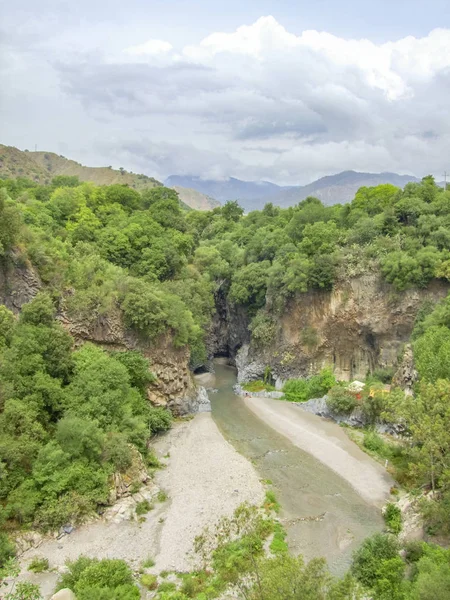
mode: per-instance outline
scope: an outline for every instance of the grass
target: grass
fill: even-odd
[[[160,490],[157,495],[157,501],[162,503],[168,500],[168,495],[164,490]]]
[[[274,527],[274,533],[273,538],[270,544],[270,551],[274,554],[280,554],[284,553],[288,551],[288,546],[285,540],[287,536],[287,532],[279,522],[275,522]]]
[[[280,511],[281,507],[277,499],[275,494],[272,490],[268,490],[265,495],[265,499],[263,505],[266,511],[271,512],[269,511],[274,511],[277,515]]]
[[[140,581],[143,586],[149,590],[153,590],[157,589],[158,586],[157,577],[156,575],[148,574],[144,574],[143,576],[142,574]]]
[[[413,485],[409,470],[411,459],[408,453],[408,448],[403,444],[397,441],[392,441],[371,430],[360,430],[353,428],[348,428],[347,432],[350,438],[364,451],[384,466],[388,460],[387,470],[400,485],[410,489]]]
[[[47,558],[44,558],[34,557],[30,563],[28,567],[28,571],[31,571],[35,573],[41,573],[48,570],[49,568],[49,562]]]
[[[272,385],[265,383],[261,380],[257,380],[246,383],[243,384],[242,387],[245,391],[252,392],[271,391],[275,391],[276,388]]]
[[[135,511],[138,516],[146,514],[154,508],[154,505],[152,504],[147,500],[143,500],[143,501],[137,503],[136,506]]]
[[[153,558],[151,557],[147,557],[142,563],[142,567],[145,568],[150,568],[154,566],[155,564],[155,562]]]

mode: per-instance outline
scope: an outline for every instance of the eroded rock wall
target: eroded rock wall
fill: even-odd
[[[100,315],[89,320],[69,318],[63,310],[60,317],[61,321],[77,342],[88,341],[112,350],[139,350],[150,362],[152,372],[156,377],[156,381],[148,387],[147,395],[152,404],[162,406],[168,406],[174,414],[180,415],[195,411],[198,392],[192,378],[189,368],[189,347],[175,348],[170,334],[160,336],[152,340],[126,327],[123,322],[120,308],[110,311],[106,315]]]
[[[231,364],[235,364],[236,355],[239,349],[245,344],[250,343],[250,333],[248,328],[250,321],[246,308],[244,306],[231,304],[226,297],[226,292],[223,288],[219,288],[215,294],[215,301],[216,311],[213,317],[206,342],[207,353],[210,360],[215,356],[224,356],[228,357]]]
[[[267,347],[262,348],[253,343],[239,351],[236,361],[240,382],[263,376],[266,367],[270,365],[274,379],[279,383],[291,377],[304,377],[315,373],[326,366],[332,368],[337,378],[343,380],[362,379],[375,368],[396,366],[401,357],[404,346],[409,340],[417,313],[426,300],[436,302],[448,294],[449,285],[435,280],[425,289],[414,289],[398,292],[374,273],[346,281],[337,283],[332,291],[310,291],[291,300],[276,321],[276,331],[272,341]]]

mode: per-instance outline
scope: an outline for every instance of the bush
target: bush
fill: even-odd
[[[157,576],[152,574],[145,574],[141,576],[141,584],[149,590],[154,590],[158,587]]]
[[[394,536],[378,533],[364,541],[360,548],[354,552],[352,560],[351,571],[354,576],[364,585],[370,588],[375,584],[378,576],[378,572],[383,562],[398,557],[399,544]]]
[[[313,376],[308,379],[291,379],[286,382],[283,389],[287,400],[295,402],[303,402],[313,398],[317,398],[321,397],[328,392],[328,390],[336,384],[336,380],[331,370],[329,369],[323,369],[320,373]]]
[[[363,445],[366,449],[379,455],[383,457],[387,454],[387,448],[385,443],[381,437],[374,431],[370,431],[364,434]]]
[[[153,509],[153,505],[147,500],[143,500],[143,501],[137,503],[136,506],[135,511],[137,516],[143,515],[147,513],[151,510]]]
[[[70,588],[76,595],[78,600],[139,600],[140,596],[139,589],[134,584],[131,570],[124,560],[108,559],[99,560],[81,556],[75,561],[67,563],[68,572],[63,574],[56,589]]]
[[[14,546],[7,536],[4,532],[0,532],[0,568],[2,568],[8,559],[15,557],[15,550]]]
[[[400,508],[396,504],[388,503],[385,508],[383,516],[386,524],[391,532],[395,534],[400,533],[402,526],[402,517]]]
[[[348,414],[352,412],[357,405],[357,401],[355,397],[351,392],[340,386],[335,386],[329,391],[326,402],[330,411],[336,414]]]
[[[41,573],[48,570],[49,568],[49,562],[47,558],[44,558],[34,557],[30,563],[28,567],[28,570],[33,572],[36,573]]]

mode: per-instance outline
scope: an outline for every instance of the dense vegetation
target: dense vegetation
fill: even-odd
[[[151,460],[147,444],[152,433],[170,426],[170,413],[149,407],[145,391],[151,379],[151,366],[139,352],[111,353],[89,344],[77,348],[57,316],[88,327],[104,316],[116,316],[150,344],[161,335],[169,336],[176,347],[189,347],[192,367],[206,360],[205,333],[214,310],[214,293],[220,289],[232,304],[244,306],[252,318],[251,327],[253,343],[263,346],[270,342],[276,329],[276,319],[291,297],[313,289],[330,290],[338,279],[378,271],[395,290],[427,286],[435,277],[450,281],[450,192],[436,186],[431,176],[402,190],[389,185],[360,189],[351,204],[325,207],[313,197],[288,210],[268,205],[245,216],[235,201],[209,212],[186,211],[173,191],[160,186],[140,192],[123,185],[95,186],[61,175],[44,187],[25,179],[0,180],[0,259],[2,272],[31,264],[42,280],[43,290],[16,315],[0,305],[0,522],[5,529],[33,525],[47,530],[81,518],[108,502],[108,480],[114,471],[126,471],[139,452]],[[420,379],[414,397],[405,397],[402,392],[364,397],[366,414],[402,422],[408,437],[407,448],[398,453],[404,480],[410,487],[432,489],[432,498],[424,504],[431,533],[449,533],[450,495],[450,302],[449,298],[436,307],[424,306],[415,326],[413,346]],[[377,598],[443,598],[448,589],[449,555],[439,549],[424,547],[411,560],[408,579],[394,539],[372,539],[354,560],[353,576]],[[247,598],[358,598],[356,581],[334,583],[319,562],[308,565],[284,555],[267,560],[259,572],[249,570]],[[332,389],[331,405],[344,412],[352,409],[352,400],[327,371],[306,380],[293,380],[285,389],[286,396],[301,401]],[[4,532],[0,536],[0,562],[12,555],[14,550]],[[369,431],[366,444],[378,452],[394,452]],[[281,590],[273,582],[299,577],[299,588]],[[196,598],[193,592],[167,590],[161,598]],[[107,573],[109,567],[86,563],[86,572]],[[123,570],[127,594],[134,598],[134,584]],[[441,588],[427,594],[439,568]],[[315,345],[314,331],[304,331],[305,344]],[[306,595],[309,579],[324,583],[318,597],[319,583]],[[352,585],[352,597],[338,589],[342,585]],[[365,557],[378,555],[381,559],[366,566]],[[388,519],[392,531],[400,529],[393,516]],[[264,581],[265,596],[261,596],[257,581]],[[240,545],[238,559],[249,559]],[[216,555],[216,571],[220,566],[220,553]]]

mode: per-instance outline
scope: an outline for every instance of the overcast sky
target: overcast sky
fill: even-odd
[[[0,142],[18,147],[54,151],[90,166],[113,165],[163,179],[172,174],[193,174],[212,179],[233,176],[249,180],[267,180],[283,184],[303,184],[321,176],[348,169],[377,172],[385,170],[421,176],[431,172],[442,180],[444,170],[450,171],[450,2],[446,0],[307,0],[224,0],[76,0],[0,0]]]

